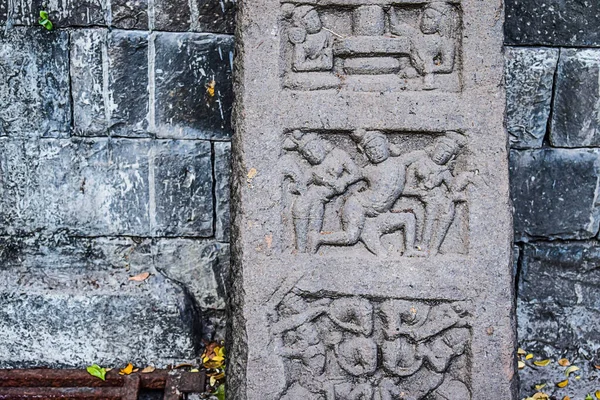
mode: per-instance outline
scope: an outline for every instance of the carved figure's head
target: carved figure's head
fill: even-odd
[[[322,23],[319,15],[316,9],[312,6],[300,6],[295,8],[293,14],[292,18],[295,25],[299,27],[304,27],[308,34],[312,34],[320,32],[322,28]]]
[[[383,133],[376,131],[368,131],[363,134],[360,145],[370,161],[374,164],[378,164],[386,160],[390,157],[390,151],[388,139]]]
[[[453,8],[450,4],[443,2],[438,3],[431,3],[425,7],[422,13],[420,26],[421,30],[424,34],[433,34],[438,33],[445,37],[449,35],[448,29],[449,25],[453,23]]]
[[[332,149],[332,145],[319,137],[317,134],[311,133],[304,133],[296,129],[284,144],[284,149],[289,150],[294,150],[298,152],[312,165],[316,165],[321,164]]]
[[[434,145],[431,147],[430,152],[431,159],[438,165],[445,165],[458,154],[460,150],[464,145],[464,136],[456,132],[447,132],[446,135],[435,140]]]

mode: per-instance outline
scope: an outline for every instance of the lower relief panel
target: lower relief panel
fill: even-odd
[[[275,306],[271,316],[271,333],[273,350],[284,366],[286,387],[276,398],[290,400],[470,400],[471,336],[469,302],[434,302],[415,300],[372,298],[357,296],[324,296],[293,290],[274,300]]]

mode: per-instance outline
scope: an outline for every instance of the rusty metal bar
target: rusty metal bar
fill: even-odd
[[[165,400],[180,400],[185,393],[200,393],[204,391],[206,377],[204,372],[191,372],[176,370],[157,370],[148,374],[136,373],[129,375],[119,375],[115,369],[107,372],[105,381],[92,376],[84,370],[62,370],[42,369],[16,370],[0,370],[0,400],[58,399],[137,400],[140,389],[163,390]]]

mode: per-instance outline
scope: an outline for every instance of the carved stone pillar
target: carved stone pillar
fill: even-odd
[[[509,207],[502,49],[502,0],[455,0],[449,1],[357,0],[243,0],[239,5],[234,154],[232,266],[230,306],[228,394],[230,400],[444,399],[473,400],[493,396],[508,400],[515,399],[514,326],[512,259],[512,221]]]

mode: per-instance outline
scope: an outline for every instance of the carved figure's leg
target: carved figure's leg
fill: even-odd
[[[292,214],[294,225],[296,248],[299,252],[307,252],[307,246],[309,227],[309,218],[311,206],[309,202],[307,202],[305,198],[301,196],[295,199],[292,210]]]
[[[422,368],[413,375],[405,378],[401,379],[397,387],[400,392],[406,394],[400,399],[405,400],[420,400],[425,399],[427,395],[440,386],[445,375],[431,371],[426,368]]]
[[[400,390],[397,385],[396,380],[391,378],[384,378],[381,382],[379,386],[379,392],[381,400],[400,400]]]
[[[351,383],[344,383],[335,386],[335,392],[336,396],[335,399],[354,400],[373,400],[373,390],[370,384],[366,383],[359,384]]]
[[[440,205],[436,198],[430,198],[423,199],[425,205],[425,209],[424,224],[423,233],[421,239],[421,246],[425,252],[430,252],[432,249],[432,239],[436,222],[438,220],[440,213]]]
[[[382,232],[381,234],[380,224],[382,221],[382,217],[386,217],[390,214],[385,214],[379,216],[375,218],[367,218],[361,235],[361,240],[370,252],[377,256],[383,257],[387,257],[388,253],[386,248],[382,245],[381,240]]]
[[[431,248],[431,253],[434,255],[438,253],[445,239],[449,229],[453,222],[456,214],[456,204],[452,200],[448,200],[446,204],[439,206],[440,211],[444,210],[439,217],[439,219]]]
[[[365,224],[366,217],[364,208],[356,197],[350,197],[346,201],[342,210],[342,221],[343,231],[336,232],[325,234],[319,234],[309,233],[309,247],[312,253],[316,253],[321,245],[339,245],[348,246],[356,244],[359,239]]]

